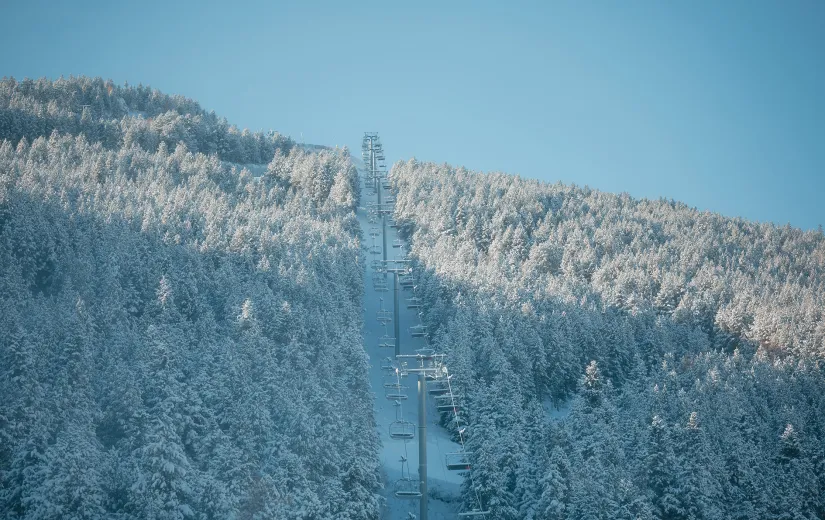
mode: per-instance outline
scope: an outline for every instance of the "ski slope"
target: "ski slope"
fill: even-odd
[[[365,347],[370,359],[370,380],[375,397],[374,406],[376,425],[382,441],[381,455],[386,501],[383,520],[418,518],[419,499],[398,499],[394,494],[396,481],[401,477],[401,457],[406,457],[412,478],[418,480],[418,430],[415,439],[408,441],[394,440],[389,437],[389,426],[397,417],[395,402],[386,398],[381,367],[382,361],[395,355],[393,348],[379,348],[379,337],[385,334],[385,327],[375,317],[381,306],[380,298],[384,299],[383,309],[393,310],[393,274],[388,274],[389,292],[377,292],[373,290],[371,260],[383,258],[368,251],[373,242],[369,232],[371,228],[382,226],[368,224],[366,205],[377,200],[377,196],[363,186],[364,166],[353,157],[361,175],[361,205],[358,209],[358,218],[364,238],[365,262],[364,336]],[[431,399],[427,401],[427,450],[429,498],[428,510],[430,520],[454,519],[460,505],[460,488],[463,478],[461,473],[446,470],[444,454],[459,451],[460,446],[450,440],[448,432],[438,425],[439,418]],[[417,309],[407,309],[406,300],[414,295],[412,290],[399,292],[399,317],[402,354],[412,354],[415,350],[426,346],[425,338],[411,338],[408,328],[419,323]],[[401,402],[401,418],[418,425],[417,378],[413,375],[402,379],[408,399]],[[395,259],[404,255],[404,250],[392,247],[392,242],[398,238],[395,230],[387,225],[387,259]],[[393,336],[393,323],[387,325],[387,334]],[[380,245],[382,236],[376,237],[376,243]]]

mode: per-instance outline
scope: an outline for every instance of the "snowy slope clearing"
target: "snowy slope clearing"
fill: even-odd
[[[371,261],[382,256],[370,254],[369,249],[373,242],[369,233],[372,228],[381,228],[380,223],[376,226],[368,223],[366,205],[376,201],[377,196],[363,186],[363,165],[353,158],[361,174],[361,206],[358,210],[358,218],[363,234],[366,263],[365,270],[364,333],[365,347],[370,359],[370,379],[375,398],[374,408],[377,428],[382,442],[381,455],[383,469],[385,506],[383,520],[409,519],[409,512],[418,515],[419,499],[398,499],[394,494],[396,483],[401,476],[401,457],[405,457],[414,480],[418,475],[418,438],[408,441],[394,440],[389,437],[389,426],[397,417],[396,402],[385,397],[384,378],[381,366],[388,356],[394,356],[394,349],[378,347],[379,339],[385,332],[385,326],[376,319],[377,311],[382,307],[380,298],[384,298],[383,309],[393,309],[393,292],[392,275],[388,274],[389,292],[377,292],[373,289]],[[455,518],[460,505],[460,486],[463,480],[461,473],[448,471],[445,466],[445,453],[458,451],[461,447],[449,439],[448,432],[438,425],[438,415],[430,398],[427,407],[428,415],[427,436],[429,503],[429,519],[444,520]],[[402,354],[412,354],[415,350],[426,346],[425,338],[411,338],[408,328],[419,323],[417,310],[407,308],[406,300],[413,296],[412,290],[399,293],[399,317]],[[417,383],[414,375],[401,380],[406,387],[403,391],[409,398],[401,402],[400,417],[417,425],[418,419]],[[402,248],[394,248],[390,245],[398,238],[394,229],[387,226],[387,259],[400,258],[404,254]],[[393,334],[392,322],[386,327],[389,335]],[[381,235],[374,240],[381,245]]]

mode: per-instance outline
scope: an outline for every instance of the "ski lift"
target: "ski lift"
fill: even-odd
[[[377,228],[371,228],[369,232],[369,235],[374,238],[380,235],[380,230]]]
[[[438,380],[432,382],[428,387],[428,394],[435,396],[440,396],[446,394],[451,393],[449,381],[453,376],[449,376],[446,378],[442,378]]]
[[[389,290],[387,285],[385,281],[383,284],[379,284],[375,283],[373,287],[376,292],[388,292]]]
[[[394,495],[398,498],[415,499],[421,497],[419,481],[412,479],[410,474],[409,469],[405,472],[405,467],[408,463],[406,457],[402,456],[400,460],[402,464],[401,477],[395,484],[395,490]]]
[[[398,382],[398,377],[390,377],[389,379],[385,379],[383,385],[384,389],[397,390],[399,391],[407,387]]]
[[[396,401],[400,401],[407,400],[408,396],[396,390],[389,390],[385,392],[385,396],[387,400]]]
[[[396,489],[394,494],[397,498],[408,499],[417,499],[421,497],[421,494],[419,490],[420,483],[419,482],[408,477],[404,477],[396,481]]]
[[[395,239],[392,244],[392,247],[395,248],[399,248],[403,247],[404,243],[403,240],[399,239]]]
[[[474,517],[485,516],[490,514],[490,510],[484,510],[474,509],[470,511],[458,513],[458,517]]]
[[[454,414],[459,411],[461,407],[457,404],[450,402],[451,403],[441,404],[437,405],[437,411],[441,413],[447,412],[451,412]]]
[[[420,298],[414,296],[408,299],[407,300],[407,308],[410,309],[417,309],[422,307],[422,303]]]
[[[472,454],[469,452],[454,452],[445,454],[445,460],[446,468],[451,471],[469,471],[471,467],[468,456]]]
[[[384,335],[379,338],[379,348],[395,348],[395,338],[387,335]]]
[[[391,439],[398,440],[412,440],[415,436],[416,427],[412,422],[401,419],[390,423],[389,428],[389,435]]]
[[[387,357],[384,361],[381,366],[381,369],[388,372],[395,372],[397,369],[395,365],[393,363],[391,358]]]
[[[379,309],[376,313],[376,317],[378,321],[384,323],[385,327],[388,322],[392,321],[392,313],[389,309],[384,309],[384,299],[380,297],[379,304]]]
[[[427,327],[424,325],[414,325],[409,327],[409,331],[412,337],[423,337],[427,336]]]
[[[439,405],[452,402],[455,400],[459,400],[463,397],[449,393],[444,395],[434,396],[434,398]]]

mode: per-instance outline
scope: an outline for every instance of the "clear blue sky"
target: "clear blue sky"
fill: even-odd
[[[825,218],[825,1],[670,1],[538,2],[334,2],[201,2],[53,2],[0,0],[0,74],[21,78],[81,74],[144,84],[190,97],[241,127],[277,130],[309,142],[358,148],[363,130],[380,131],[390,161],[409,157],[580,185],[642,197],[668,197],[728,215],[815,229]]]

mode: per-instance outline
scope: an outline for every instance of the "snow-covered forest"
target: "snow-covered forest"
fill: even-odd
[[[825,378],[821,367],[825,351],[825,241],[824,234],[724,217],[666,200],[651,201],[499,174],[478,174],[460,168],[412,161],[395,164],[390,175],[396,199],[395,219],[410,242],[433,348],[446,354],[465,406],[462,410],[476,490],[464,486],[468,505],[478,491],[495,519],[762,519],[825,518]]]
[[[361,339],[363,258],[354,211],[358,202],[357,175],[346,150],[307,152],[280,135],[243,132],[185,98],[167,96],[145,87],[120,87],[98,79],[0,81],[0,429],[0,518],[150,518],[163,519],[258,518],[347,519],[378,518],[380,484],[379,463],[366,356]]]
[[[388,331],[372,317],[384,308],[383,292],[365,297],[365,274],[381,274],[367,264],[362,229],[379,229],[368,217],[357,172],[348,150],[296,143],[279,133],[242,131],[189,99],[91,77],[54,80],[0,80],[0,515],[10,519],[377,519],[409,508],[392,502],[389,469],[419,461],[406,444],[389,444],[388,421],[414,417],[413,395],[403,410],[386,398],[380,341]],[[488,511],[487,520],[618,519],[825,519],[825,239],[821,230],[808,232],[701,212],[670,200],[648,200],[411,160],[395,164],[390,175],[396,231],[382,231],[398,255],[410,253],[413,305],[406,305],[393,319],[428,332],[404,340],[404,349],[426,345],[445,355],[451,380],[449,412],[429,414],[447,428],[431,430],[433,502],[440,511]],[[466,443],[470,479],[445,469],[442,451],[459,449],[446,436]],[[461,480],[464,503],[453,498]]]

